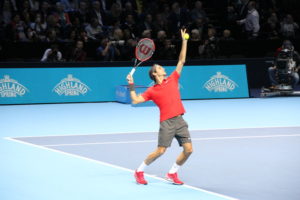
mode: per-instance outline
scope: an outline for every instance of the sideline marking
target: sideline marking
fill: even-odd
[[[300,134],[289,134],[285,135],[269,135],[251,136],[243,136],[225,137],[217,137],[199,138],[192,138],[192,141],[197,141],[216,140],[226,140],[245,139],[251,139],[268,138],[287,137],[300,137]],[[48,147],[67,146],[77,146],[94,145],[98,145],[117,144],[127,144],[144,143],[148,143],[157,142],[157,140],[141,140],[137,141],[128,141],[110,142],[104,142],[86,143],[77,143],[61,144],[39,145],[41,146]],[[19,139],[17,138],[12,138],[17,140]]]
[[[140,131],[122,132],[103,132],[91,134],[72,134],[52,135],[34,136],[10,136],[7,138],[30,138],[34,137],[34,138],[53,137],[58,137],[77,136],[86,136],[105,135],[109,135],[128,134],[153,134],[153,133],[157,134],[158,133],[158,129],[157,131],[144,131],[138,132]],[[189,130],[190,132],[194,132],[213,131],[232,130],[236,130],[255,129],[269,129],[276,128],[276,129],[280,128],[284,129],[285,128],[299,128],[300,130],[300,126],[273,126],[269,127],[251,127],[233,128],[225,128],[207,129],[201,129]]]

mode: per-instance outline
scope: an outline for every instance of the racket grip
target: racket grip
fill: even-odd
[[[131,77],[134,73],[136,69],[134,67],[130,72]]]

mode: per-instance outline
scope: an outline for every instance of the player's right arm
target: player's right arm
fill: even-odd
[[[130,96],[132,100],[132,103],[135,104],[141,103],[145,102],[145,100],[142,95],[137,95],[134,89],[134,82],[133,77],[129,74],[127,75],[127,79],[129,86],[130,92]]]

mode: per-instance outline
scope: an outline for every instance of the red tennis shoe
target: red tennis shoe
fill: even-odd
[[[138,184],[142,184],[147,185],[147,182],[144,178],[144,172],[143,171],[137,172],[136,170],[134,175],[136,180],[136,181]]]
[[[180,180],[179,179],[177,173],[172,173],[174,174],[168,173],[167,172],[166,179],[176,185],[183,185],[184,183]]]

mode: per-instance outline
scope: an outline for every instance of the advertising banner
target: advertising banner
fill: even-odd
[[[93,102],[116,101],[117,90],[118,86],[127,84],[126,77],[132,67],[81,67],[79,68],[0,68],[0,104],[20,104],[43,103],[85,102]],[[181,99],[199,99],[222,98],[240,98],[249,97],[246,70],[245,65],[213,65],[209,66],[185,66],[181,75],[180,82]],[[139,67],[134,75],[135,84],[147,87],[153,85],[153,81],[148,76],[149,65],[145,67]],[[173,66],[165,66],[167,73],[169,74],[176,68]]]

